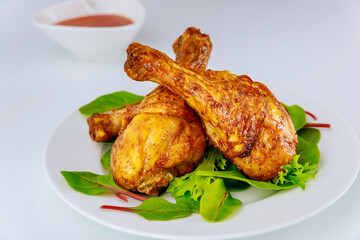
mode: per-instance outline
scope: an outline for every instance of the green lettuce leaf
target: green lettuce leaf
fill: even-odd
[[[317,170],[317,164],[312,164],[309,162],[302,164],[301,165],[298,161],[300,156],[299,154],[292,159],[291,163],[282,167],[285,171],[283,172],[279,172],[279,176],[273,181],[275,185],[276,184],[281,185],[291,183],[295,185],[300,186],[304,191],[305,187],[305,182],[310,179],[315,177],[318,171]]]
[[[202,194],[204,190],[214,179],[211,177],[203,177],[196,174],[197,171],[208,170],[215,170],[216,168],[215,164],[218,153],[215,148],[211,148],[211,149],[207,151],[200,165],[192,172],[181,177],[176,177],[169,185],[167,192],[172,192],[172,196],[175,198],[185,195],[186,192],[189,192],[193,200],[198,201]]]

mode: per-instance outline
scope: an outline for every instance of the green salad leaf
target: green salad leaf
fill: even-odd
[[[191,215],[192,211],[188,205],[184,203],[171,203],[161,198],[149,198],[140,205],[136,207],[129,208],[141,216],[148,220],[152,220],[161,221],[176,219],[186,217]]]
[[[101,158],[100,162],[101,161],[102,168],[103,167],[109,174],[110,172],[110,159],[111,149],[109,149],[109,150],[105,152]]]
[[[241,201],[232,197],[230,193],[226,188],[224,183],[222,179],[217,179],[209,185],[205,190],[201,198],[200,203],[200,213],[202,217],[208,221],[213,222],[217,222],[225,219],[239,207],[242,203]]]
[[[300,137],[304,140],[310,143],[314,144],[318,144],[320,140],[321,136],[320,130],[319,130],[315,128],[302,128],[297,132],[298,136],[299,137]]]
[[[210,177],[203,177],[196,174],[197,171],[213,170],[217,169],[215,163],[217,158],[219,157],[219,153],[213,148],[208,150],[203,159],[200,165],[192,172],[181,177],[176,177],[169,185],[167,192],[172,192],[172,196],[175,198],[182,196],[187,192],[189,192],[193,200],[198,201],[206,187],[211,183],[214,179]]]
[[[233,180],[235,179],[226,178],[224,179],[223,180],[226,187],[229,191],[241,191],[246,189],[250,187],[250,184],[246,183],[248,182]]]
[[[197,175],[197,171],[202,171],[219,172],[216,170],[225,170],[228,164],[226,160],[218,149],[213,147],[208,147],[200,165],[192,172],[182,177],[176,178],[171,182],[166,192],[172,192],[172,195],[178,203],[186,203],[193,212],[199,212],[207,220],[212,222],[221,221],[230,215],[237,207],[241,205],[241,201],[236,199],[232,198],[223,179],[217,179],[211,176],[203,176]],[[249,186],[246,184],[235,184],[231,181],[230,184],[234,189],[243,189]]]
[[[192,211],[187,204],[183,203],[171,203],[161,198],[147,198],[143,203],[136,207],[123,207],[104,205],[99,208],[106,209],[117,210],[121,211],[134,212],[148,220],[155,221],[166,221],[186,217],[191,215]]]
[[[191,199],[191,194],[188,192],[186,192],[183,196],[175,197],[176,203],[183,203],[187,204],[192,211],[196,213],[199,213],[200,211],[200,201],[197,201],[192,198]]]
[[[65,178],[67,182],[73,189],[86,194],[93,195],[104,192],[115,192],[118,190],[122,190],[116,184],[113,180],[112,174],[103,175],[99,175],[94,173],[83,171],[75,172],[77,171],[61,171],[61,173]]]
[[[305,187],[305,182],[311,178],[314,178],[318,171],[317,170],[317,165],[315,164],[310,164],[310,162],[306,162],[305,164],[301,164],[298,162],[300,155],[297,155],[292,159],[291,163],[282,167],[285,171],[283,172],[284,171],[279,172],[279,177],[274,180],[274,183],[277,184],[282,185],[288,183],[292,183],[296,185],[301,187],[304,191]]]
[[[142,201],[146,200],[148,198],[129,192],[125,191],[121,188],[115,183],[111,174],[103,175],[99,175],[94,173],[83,171],[60,171],[69,185],[71,187],[75,190],[89,195],[95,195],[100,193],[109,192],[114,192],[129,196]]]
[[[299,185],[302,189],[306,189],[304,183],[311,178],[314,178],[317,172],[317,165],[312,163],[308,161],[302,164],[298,163],[300,155],[296,155],[288,165],[283,166],[284,172],[279,172],[279,177],[272,181],[265,182],[261,181],[253,180],[247,177],[234,166],[228,171],[197,171],[196,175],[211,177],[217,177],[225,179],[231,179],[239,181],[245,182],[253,186],[261,189],[274,190],[280,190],[292,188]]]
[[[296,152],[300,157],[299,162],[304,163],[308,162],[311,164],[316,165],[319,163],[320,159],[320,151],[317,145],[309,142],[298,136],[298,144]]]
[[[296,131],[297,131],[306,125],[306,114],[304,110],[304,109],[297,105],[287,106],[289,105],[282,104],[288,112],[291,118],[294,125]]]
[[[235,168],[229,171],[198,171],[196,174],[200,176],[215,177],[226,179],[230,179],[245,182],[252,186],[262,189],[273,190],[281,190],[291,188],[295,186],[295,184],[288,183],[280,184],[282,185],[275,184],[271,182],[265,182],[261,181],[253,180],[249,178],[243,174],[235,167]]]
[[[104,112],[116,109],[120,109],[127,105],[135,103],[140,101],[145,97],[137,95],[124,91],[119,91],[121,92],[116,92],[109,94],[103,95],[97,98],[91,102],[79,108],[80,113],[81,113],[87,116],[90,116],[95,113],[104,113]]]

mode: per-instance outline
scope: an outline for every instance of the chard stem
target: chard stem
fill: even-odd
[[[129,208],[116,206],[108,205],[104,205],[100,206],[100,209],[107,209],[114,210],[123,211],[130,212],[134,212],[134,210]]]
[[[317,117],[313,114],[307,111],[305,111],[305,113],[312,117],[314,120],[317,120]]]
[[[127,197],[124,196],[119,193],[115,193],[116,196],[120,199],[126,202],[128,202],[128,201]]]
[[[307,128],[330,128],[331,126],[330,124],[324,123],[306,123],[304,127]]]

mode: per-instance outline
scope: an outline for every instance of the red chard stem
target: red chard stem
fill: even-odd
[[[134,212],[134,210],[129,208],[116,206],[107,205],[104,205],[100,206],[100,209],[107,209],[114,210],[123,211],[130,212]]]
[[[305,111],[306,114],[310,116],[315,120],[317,120],[317,117],[313,114],[307,111]]]
[[[123,196],[119,193],[115,193],[116,196],[120,199],[126,202],[128,202],[128,199],[124,196]]]
[[[309,128],[330,128],[331,126],[330,124],[322,123],[306,123],[304,127]]]

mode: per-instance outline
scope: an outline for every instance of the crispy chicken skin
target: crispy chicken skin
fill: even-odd
[[[190,26],[173,44],[173,49],[176,56],[176,61],[182,65],[192,69],[205,69],[209,60],[212,48],[212,44],[208,35],[200,33],[200,30]],[[99,114],[97,112],[87,119],[89,127],[89,134],[93,141],[99,142],[108,141],[118,136],[119,132],[124,130],[134,116],[140,113],[139,104],[135,104],[132,106],[128,106],[122,109]],[[166,93],[165,96],[174,95],[171,91],[170,94]],[[183,102],[183,99],[177,99],[176,102]],[[148,102],[148,98],[143,101]],[[151,98],[156,102],[157,99]],[[150,106],[145,107],[150,109]],[[156,92],[161,94],[158,90]],[[164,88],[162,85],[160,88]],[[144,106],[143,102],[142,106]]]
[[[188,68],[193,69],[205,70],[207,66],[212,48],[212,44],[208,35],[202,33],[197,29],[193,27],[189,27],[173,44],[173,50],[176,56],[175,61]]]
[[[204,152],[206,144],[206,140],[203,128],[200,119],[191,107],[187,105],[184,100],[163,86],[159,86],[146,96],[137,108],[138,113],[134,116],[127,126],[121,131],[113,146],[111,153],[111,172],[116,183],[120,186],[127,189],[153,195],[157,195],[160,189],[166,186],[176,176],[181,176],[192,171],[195,165],[201,158]],[[208,36],[202,33],[197,29],[193,28],[189,28],[174,42],[174,50],[176,53],[178,62],[189,68],[205,69],[210,55],[212,45]]]
[[[119,110],[115,110],[102,113],[96,113],[87,119],[87,122],[89,126],[89,134],[92,139],[97,142],[102,142],[110,140],[118,136],[119,132],[125,129],[135,115],[139,113],[139,103],[133,105],[129,105]]]
[[[129,77],[138,81],[152,81],[164,85],[183,98],[199,115],[202,120],[207,135],[211,143],[219,148],[227,158],[233,162],[236,166],[252,179],[263,181],[267,181],[275,178],[283,165],[288,164],[296,153],[297,141],[297,135],[289,115],[279,102],[266,86],[258,82],[254,82],[246,75],[239,76],[232,74],[228,71],[201,71],[187,68],[178,64],[161,52],[146,46],[133,42],[127,49],[128,57],[124,67]]]
[[[205,143],[205,136],[199,119],[192,121],[188,121],[185,117],[174,115],[165,115],[154,113],[142,113],[135,116],[123,133],[121,133],[115,142],[111,152],[111,169],[115,182],[119,185],[127,189],[135,191],[143,192],[147,194],[157,195],[159,190],[170,182],[176,176],[180,176],[192,171],[195,163],[199,161],[204,153]],[[197,117],[194,114],[189,112],[189,118]]]

